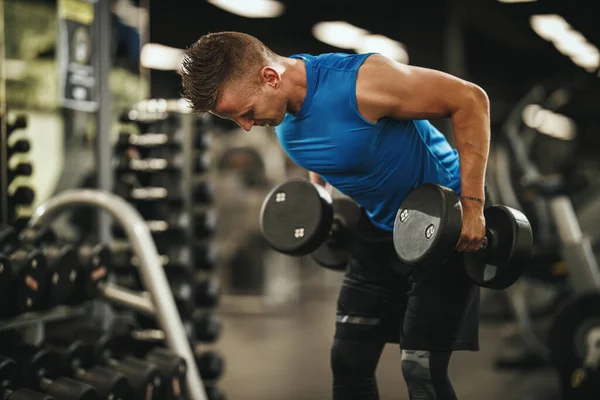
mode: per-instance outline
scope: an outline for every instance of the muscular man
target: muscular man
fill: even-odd
[[[478,290],[469,280],[463,268],[462,252],[479,250],[485,231],[483,211],[485,194],[484,179],[490,140],[489,100],[485,92],[476,85],[439,71],[400,64],[378,54],[354,54],[334,53],[318,55],[298,54],[285,57],[275,53],[253,36],[235,31],[205,34],[187,50],[182,69],[183,95],[198,114],[207,112],[234,121],[247,132],[254,126],[274,125],[281,145],[292,160],[309,171],[312,182],[334,187],[360,205],[375,235],[391,237],[396,213],[403,199],[411,189],[425,182],[433,182],[450,188],[460,195],[464,213],[461,239],[453,256],[444,265],[412,270],[401,264],[390,241],[359,240],[353,247],[338,300],[335,337],[331,350],[334,400],[379,399],[375,372],[384,343],[399,343],[402,353],[402,371],[411,399],[444,400],[457,398],[448,376],[448,367],[452,350],[478,350]],[[451,117],[456,149],[452,148],[445,138],[427,119]]]

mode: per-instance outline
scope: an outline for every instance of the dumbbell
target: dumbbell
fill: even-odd
[[[23,114],[19,114],[21,115],[17,115],[13,123],[7,123],[7,138],[8,138],[17,130],[23,129],[27,128],[28,123],[27,120],[27,116]]]
[[[33,172],[33,167],[31,163],[27,162],[19,162],[16,166],[9,168],[7,173],[8,183],[12,182],[16,177],[21,176],[31,176]]]
[[[27,227],[20,233],[20,240],[22,244],[41,249],[47,261],[48,273],[48,281],[47,286],[48,290],[46,307],[50,308],[57,305],[64,304],[71,295],[74,289],[80,267],[78,258],[74,246],[69,244],[61,245],[57,244],[58,239],[53,229],[49,227],[32,226],[34,227]]]
[[[172,205],[179,205],[184,201],[182,189],[176,185],[152,186],[142,186],[126,183],[122,181],[116,184],[115,193],[130,202],[139,204],[160,202]],[[195,204],[205,204],[212,202],[214,188],[210,183],[204,182],[191,184],[191,201]]]
[[[295,178],[287,181],[273,188],[267,195],[262,205],[260,213],[260,226],[261,232],[267,243],[274,249],[284,254],[295,256],[310,255],[320,265],[329,269],[341,271],[346,268],[353,235],[361,215],[360,207],[347,198],[332,199],[328,192],[321,186],[304,179]]]
[[[213,311],[196,310],[192,318],[194,329],[194,339],[199,342],[206,343],[214,343],[219,338],[222,328],[222,323],[217,315]]]
[[[56,359],[50,351],[26,344],[22,343],[11,347],[8,354],[17,364],[22,372],[22,378],[21,385],[50,395],[57,399],[64,400],[99,400],[98,394],[93,387],[86,383],[75,380],[71,378],[61,376],[55,363]]]
[[[199,241],[194,244],[194,268],[197,270],[210,271],[214,271],[215,267],[216,267],[219,260],[216,247],[213,241]]]
[[[425,183],[411,190],[402,202],[395,219],[393,237],[395,250],[402,262],[415,268],[426,266],[437,266],[442,264],[454,253],[460,238],[463,222],[463,211],[459,196],[452,190],[437,184]],[[486,232],[481,251],[463,253],[466,271],[473,282],[482,287],[500,290],[507,288],[518,280],[531,253],[533,238],[530,224],[526,216],[518,210],[502,205],[495,205],[484,209]]]
[[[156,344],[164,342],[164,338],[160,339],[156,339],[156,334],[149,341],[144,335],[148,331],[139,331],[132,324],[120,322],[114,325],[111,329],[117,338],[117,341],[122,349],[156,366],[160,372],[163,380],[163,393],[160,399],[165,399],[172,400],[186,398],[186,393],[185,382],[187,371],[187,364],[184,358],[179,356],[169,349],[164,348]]]
[[[217,226],[218,221],[216,211],[213,209],[209,209],[201,212],[195,212],[193,216],[194,218],[194,234],[197,239],[201,239],[206,238],[212,236],[216,232]]]
[[[116,163],[115,168],[117,173],[135,172],[140,173],[173,172],[181,172],[185,165],[183,157],[179,156],[160,158],[149,158],[131,159],[126,156],[121,156]],[[210,163],[210,156],[207,154],[195,155],[192,160],[192,173],[199,174],[205,172],[208,170]]]
[[[25,206],[29,205],[33,203],[35,199],[35,193],[33,189],[27,186],[17,186],[15,189],[9,192],[9,200],[11,205],[20,205]]]
[[[94,299],[101,296],[100,286],[107,283],[113,271],[112,264],[112,254],[110,249],[106,244],[100,243],[90,243],[84,242],[76,248],[80,270],[77,276],[74,289],[67,300],[67,304],[79,304],[85,301]]]
[[[52,397],[39,392],[37,392],[27,388],[19,388],[20,377],[19,368],[15,361],[7,357],[0,355],[0,399],[7,400],[54,400]]]
[[[31,148],[30,141],[27,139],[19,139],[15,141],[15,142],[8,146],[7,153],[7,159],[10,159],[14,154],[19,153],[25,153],[29,152]]]
[[[132,398],[132,391],[124,375],[119,372],[100,366],[92,366],[92,353],[91,348],[79,340],[59,343],[58,341],[50,342],[46,341],[44,348],[54,357],[53,362],[54,368],[57,368],[60,375],[69,377],[88,384],[94,388],[98,394],[101,400],[126,400]]]
[[[160,399],[162,382],[160,374],[156,366],[143,360],[126,355],[122,359],[117,359],[118,344],[115,335],[111,332],[98,330],[92,327],[71,327],[71,329],[61,326],[57,326],[52,329],[48,329],[47,334],[47,342],[66,341],[72,341],[79,340],[90,347],[92,351],[92,363],[105,366],[110,369],[117,371],[125,376],[133,392],[132,399],[141,400],[156,400]]]
[[[222,356],[218,352],[211,350],[201,352],[195,354],[196,363],[198,367],[199,372],[203,381],[211,381],[213,382],[219,380],[223,375],[225,366],[225,362]]]
[[[10,296],[12,300],[7,304],[2,305],[4,316],[11,316],[30,311],[38,311],[44,309],[47,298],[47,290],[48,282],[50,281],[46,258],[40,250],[30,247],[22,247],[17,234],[14,228],[8,225],[0,226],[0,252],[6,255],[10,262],[10,271],[5,271],[11,275],[11,292]]]

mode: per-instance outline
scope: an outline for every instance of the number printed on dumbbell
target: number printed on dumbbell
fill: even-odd
[[[286,193],[284,192],[280,192],[276,194],[276,202],[284,202],[286,199]]]
[[[303,238],[305,234],[305,229],[303,228],[296,228],[294,234],[295,238]]]

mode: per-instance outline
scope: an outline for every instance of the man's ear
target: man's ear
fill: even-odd
[[[277,89],[281,86],[281,77],[278,71],[274,67],[266,66],[261,69],[261,78],[263,82]]]

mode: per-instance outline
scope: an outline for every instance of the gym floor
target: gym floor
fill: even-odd
[[[335,299],[336,290],[324,290],[314,289],[317,295],[307,296],[310,300],[303,301],[285,312],[256,314],[223,312],[223,334],[216,346],[225,358],[226,370],[220,384],[230,399],[259,400],[322,400],[331,398],[331,373],[329,367],[329,348],[334,331]],[[494,326],[482,326],[480,335],[481,351],[455,353],[451,362],[450,375],[459,399],[464,400],[556,400],[557,384],[553,370],[540,370],[499,372],[493,369],[493,360],[502,347],[503,339],[508,327],[504,325]],[[381,399],[409,400],[400,369],[399,348],[394,345],[387,345],[382,355],[377,374]],[[339,277],[334,277],[332,288],[342,283],[334,281]]]

